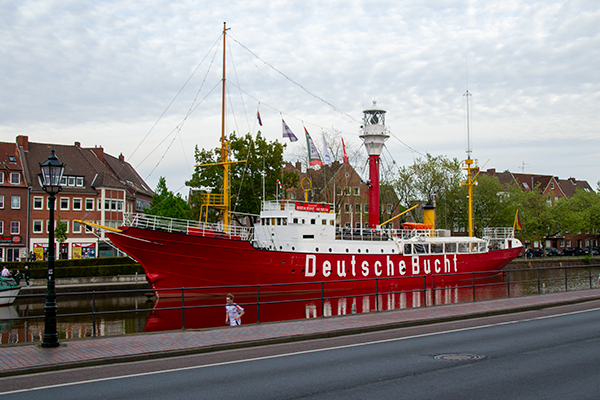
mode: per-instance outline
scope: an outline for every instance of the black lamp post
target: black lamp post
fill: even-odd
[[[48,267],[46,302],[44,309],[45,313],[45,326],[43,340],[41,346],[44,348],[53,348],[59,346],[57,331],[57,311],[54,270],[55,252],[54,236],[55,230],[54,221],[55,195],[60,192],[62,188],[60,184],[64,170],[65,165],[60,162],[56,156],[53,148],[51,154],[45,162],[40,164],[41,174],[41,182],[43,190],[49,195],[49,217],[50,221],[49,228]]]

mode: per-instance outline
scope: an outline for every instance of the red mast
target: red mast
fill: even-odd
[[[376,228],[379,224],[379,172],[380,156],[385,142],[389,137],[385,123],[385,110],[377,109],[375,100],[373,103],[373,109],[364,110],[363,125],[362,127],[363,133],[360,137],[363,141],[369,156],[369,181],[367,184],[369,188],[368,199],[369,197],[369,228]]]

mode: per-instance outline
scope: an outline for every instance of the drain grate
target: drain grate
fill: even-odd
[[[482,355],[468,354],[442,354],[444,355],[440,355],[434,356],[434,359],[438,360],[453,361],[459,361],[478,360],[484,358],[484,356]]]

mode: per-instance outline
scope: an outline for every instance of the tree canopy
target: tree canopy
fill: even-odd
[[[298,181],[298,173],[282,171],[284,166],[283,153],[285,145],[276,140],[271,142],[267,141],[259,131],[254,139],[251,135],[237,136],[234,131],[227,139],[230,144],[230,161],[247,161],[240,163],[232,164],[230,171],[231,201],[232,211],[239,213],[252,214],[259,214],[264,187],[265,200],[275,199],[278,184],[277,179],[281,182],[283,189],[296,186]],[[219,165],[196,167],[193,176],[186,184],[194,189],[194,193],[191,197],[195,216],[199,216],[200,211],[199,207],[200,203],[199,197],[203,191],[210,193],[222,193],[223,187],[223,167]],[[195,154],[195,160],[198,165],[220,162],[220,148],[210,149],[200,149],[196,145]],[[208,218],[212,220],[217,219],[217,214],[213,213]]]
[[[167,188],[166,179],[161,176],[158,182],[152,200],[151,208],[147,212],[152,215],[162,216],[174,218],[187,219],[191,217],[190,207],[186,200],[182,198],[179,193],[175,194]]]

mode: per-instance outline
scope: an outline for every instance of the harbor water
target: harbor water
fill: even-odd
[[[201,293],[188,294],[183,291],[176,291],[169,297],[158,298],[149,290],[135,290],[78,294],[58,293],[57,301],[58,313],[57,325],[59,340],[187,329],[207,329],[225,326],[225,293],[232,292],[236,295],[234,301],[245,309],[242,324],[264,323],[307,318],[335,317],[356,313],[375,312],[512,297],[598,288],[600,266],[563,268],[546,268],[512,271],[485,278],[466,277],[463,281],[446,284],[435,282],[432,289],[430,276],[427,280],[428,284],[414,287],[386,288],[374,288],[355,290],[329,290],[319,284],[307,291],[287,290],[266,293],[230,288],[205,290]],[[0,332],[1,344],[31,343],[41,342],[43,337],[45,295],[33,296],[19,297],[12,305],[0,307]]]

